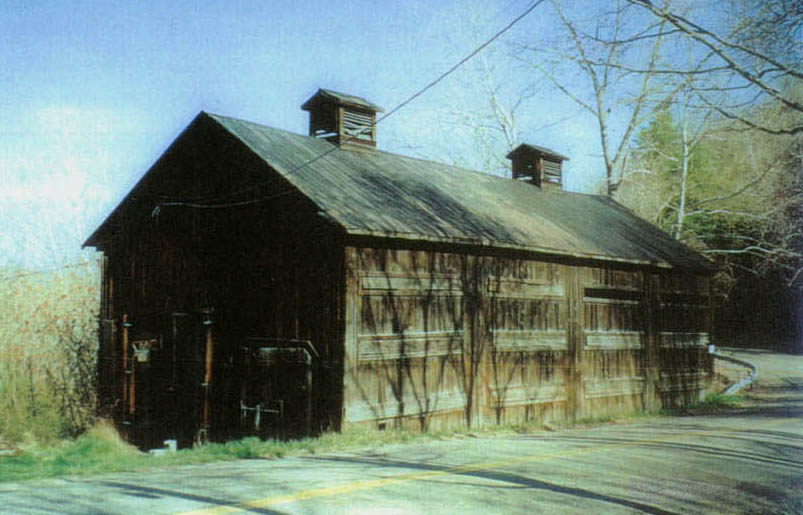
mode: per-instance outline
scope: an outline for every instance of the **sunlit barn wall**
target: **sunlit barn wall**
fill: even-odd
[[[540,261],[531,256],[506,256],[396,248],[346,247],[344,424],[371,424],[381,428],[399,426],[423,430],[462,426],[588,418],[689,403],[696,400],[711,376],[711,359],[704,346],[709,342],[708,278],[633,268],[568,264],[558,258]]]

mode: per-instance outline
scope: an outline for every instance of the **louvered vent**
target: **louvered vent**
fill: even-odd
[[[543,168],[543,181],[557,184],[561,184],[561,163],[545,159],[544,158],[542,162]]]
[[[361,150],[373,150],[376,145],[376,113],[383,110],[362,98],[335,92],[330,90],[321,89],[302,105],[302,109],[310,111],[310,135],[328,140],[344,149]]]
[[[349,137],[356,138],[367,141],[373,141],[373,124],[374,122],[372,114],[365,114],[345,109],[343,111],[343,134]]]
[[[544,190],[557,191],[562,191],[562,162],[568,158],[546,148],[534,145],[522,144],[509,153],[506,157],[512,161],[512,173],[513,179],[528,182]]]

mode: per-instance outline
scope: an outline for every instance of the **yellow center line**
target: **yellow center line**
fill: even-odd
[[[546,454],[531,455],[457,466],[431,471],[400,474],[390,477],[357,481],[328,487],[324,487],[221,506],[210,507],[184,513],[180,515],[215,515],[261,508],[318,498],[329,497],[378,488],[403,482],[427,480],[432,478],[491,469],[498,467],[574,456],[613,449],[655,443],[661,443],[688,437],[709,435],[723,430],[722,427],[703,431],[680,433],[664,437],[612,443],[567,450]],[[769,427],[800,421],[796,419],[786,419],[761,425],[761,427]],[[747,431],[744,429],[725,429],[725,431]]]

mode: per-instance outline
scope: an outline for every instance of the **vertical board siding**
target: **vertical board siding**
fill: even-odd
[[[708,286],[698,278],[651,274],[644,271],[571,266],[524,259],[475,256],[430,251],[347,247],[347,318],[344,422],[426,429],[459,425],[518,422],[601,416],[693,400],[705,382],[706,361],[700,345],[708,340],[707,316],[700,292]]]
[[[643,275],[638,271],[628,271],[586,267],[581,274],[583,281],[583,336],[584,340],[581,365],[582,385],[584,401],[580,416],[591,417],[644,408],[643,395],[645,391],[646,379],[644,346],[646,335],[643,300]]]
[[[554,418],[564,418],[566,406],[566,379],[568,343],[567,334],[567,315],[563,280],[560,265],[520,259],[495,258],[492,263],[493,274],[489,278],[487,291],[490,309],[490,327],[489,380],[491,420],[496,423],[524,422],[536,418],[545,422]]]
[[[409,418],[421,431],[430,428],[432,419],[461,419],[466,402],[463,361],[464,303],[460,270],[463,265],[458,256],[422,252],[347,248],[347,264],[350,274],[347,289],[347,318],[350,322],[347,338],[345,385],[345,417],[348,422],[375,421],[401,426]]]
[[[563,286],[558,265],[515,259],[468,257],[455,254],[405,250],[348,248],[347,261],[352,275],[348,294],[352,335],[347,336],[345,420],[349,422],[374,421],[404,426],[411,419],[422,429],[435,426],[523,420],[539,416],[565,418],[566,320]]]
[[[143,446],[160,444],[158,433],[167,431],[178,436],[181,446],[190,445],[202,423],[197,405],[208,395],[209,438],[220,440],[239,437],[252,429],[242,426],[240,402],[247,374],[244,353],[250,338],[310,340],[316,354],[312,384],[315,431],[340,428],[342,372],[342,247],[338,235],[322,225],[317,216],[304,216],[296,201],[287,197],[285,206],[259,206],[235,213],[206,213],[194,215],[191,211],[163,209],[158,218],[145,217],[131,227],[108,252],[104,280],[106,329],[102,334],[99,378],[102,392],[120,392],[126,376],[136,375],[134,408],[122,413],[120,395],[103,398],[104,408],[130,431],[129,438]],[[131,340],[154,341],[148,362],[133,360],[132,347],[127,350],[126,367],[123,371],[121,318],[125,314],[129,319]],[[205,381],[204,332],[199,314],[208,310],[212,329],[211,382]],[[260,429],[262,437],[300,425],[286,414],[296,407],[287,407],[283,421],[268,418]]]
[[[679,274],[663,274],[660,278],[659,294],[660,302],[657,312],[658,348],[658,366],[660,373],[658,388],[661,404],[665,407],[677,407],[697,401],[711,377],[712,365],[712,356],[707,352],[710,330],[709,280],[703,277]]]
[[[104,273],[104,327],[101,359],[109,367],[99,375],[110,406],[124,374],[120,364],[120,316],[127,313],[132,321],[131,338],[154,335],[163,354],[179,344],[182,365],[176,385],[185,392],[181,417],[195,418],[201,361],[198,332],[188,326],[171,338],[170,319],[153,315],[154,307],[168,315],[212,305],[216,332],[212,423],[219,436],[234,435],[239,387],[236,350],[244,337],[254,335],[312,340],[321,359],[315,382],[317,427],[365,424],[426,430],[458,426],[555,420],[599,416],[649,407],[681,405],[695,400],[710,377],[711,362],[704,347],[709,343],[710,317],[706,280],[695,276],[559,264],[519,258],[477,256],[435,251],[342,247],[332,242],[320,247],[285,234],[282,244],[244,248],[236,257],[220,255],[193,244],[192,238],[166,237],[156,230],[129,241],[131,252],[110,253]],[[148,392],[139,374],[136,416],[146,420]],[[154,367],[154,373],[173,374],[171,370]],[[168,423],[155,415],[150,424]]]

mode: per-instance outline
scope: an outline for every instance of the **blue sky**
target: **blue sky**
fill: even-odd
[[[231,116],[305,134],[308,116],[298,108],[319,86],[356,94],[390,110],[453,64],[527,8],[531,1],[504,0],[484,2],[431,1],[377,2],[296,1],[136,2],[76,1],[49,2],[3,0],[0,9],[0,264],[35,265],[56,262],[74,254],[84,239],[200,109]],[[439,123],[445,105],[452,114],[462,105],[472,104],[472,68],[466,67],[379,126],[379,147],[385,150],[413,154],[476,168],[478,161],[461,132],[445,130]],[[519,116],[522,140],[547,146],[571,157],[567,174],[568,189],[587,190],[602,173],[593,121],[556,93],[540,92]],[[548,33],[550,25],[544,4],[483,54],[494,67],[506,95],[516,95],[515,85],[532,83],[534,72],[510,59],[510,43],[525,34]]]

